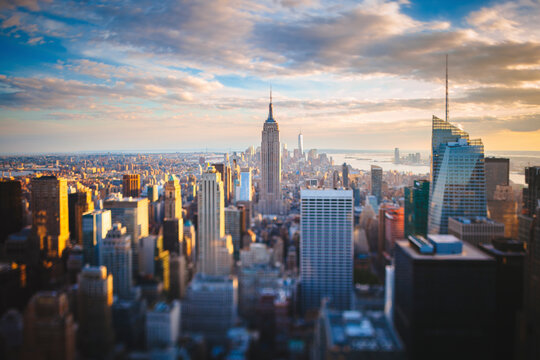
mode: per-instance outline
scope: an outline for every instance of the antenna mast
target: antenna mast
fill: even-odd
[[[449,118],[449,114],[448,101],[449,103],[448,96],[448,54],[446,54],[446,80],[445,97],[446,101],[445,104],[446,106],[445,111],[446,117],[445,119],[448,123]]]

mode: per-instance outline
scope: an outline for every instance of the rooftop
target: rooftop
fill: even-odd
[[[353,190],[347,190],[325,189],[301,189],[301,198],[352,198],[353,194]]]
[[[411,240],[412,236],[410,236],[408,241],[396,241],[396,245],[403,249],[410,257],[416,260],[426,260],[449,261],[493,261],[493,258],[483,252],[474,246],[467,243],[468,242],[463,242],[458,239],[456,240],[461,243],[462,249],[460,253],[449,253],[425,252],[421,252]],[[444,244],[444,238],[438,243],[440,244]],[[428,242],[427,246],[433,246],[432,242]],[[417,240],[422,237],[416,237]]]
[[[501,224],[499,223],[486,217],[478,216],[476,217],[453,217],[449,218],[464,224]]]

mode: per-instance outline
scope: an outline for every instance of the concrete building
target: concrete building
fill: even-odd
[[[42,176],[31,180],[32,192],[31,208],[32,210],[32,237],[37,240],[40,250],[44,251],[49,258],[60,258],[69,240],[69,222],[67,180],[53,176]]]
[[[455,236],[461,240],[469,243],[473,245],[478,245],[481,243],[491,243],[492,240],[496,238],[500,238],[504,237],[504,224],[496,222],[486,217],[451,217],[448,221],[448,233]]]
[[[382,183],[383,171],[381,167],[376,165],[371,165],[371,195],[376,196],[378,203],[380,203],[382,199]]]
[[[171,299],[182,299],[185,295],[187,284],[187,266],[185,257],[183,255],[171,254],[169,261],[170,268],[169,272],[170,276],[170,286],[169,293]]]
[[[82,219],[83,243],[83,263],[93,266],[97,266],[100,262],[99,256],[102,243],[108,232],[112,227],[112,219],[110,210],[94,210],[94,211],[83,214]]]
[[[181,254],[183,253],[184,229],[183,218],[170,218],[164,220],[163,225],[163,242],[164,250],[171,252],[169,253]]]
[[[233,184],[232,181],[231,170],[230,166],[225,163],[215,163],[211,165],[221,174],[221,180],[223,183],[223,192],[225,204],[229,204],[231,200],[231,196]]]
[[[159,302],[150,310],[146,311],[146,343],[147,349],[162,348],[170,347],[175,345],[180,335],[180,324],[181,320],[180,315],[180,302],[176,300],[168,304],[164,302]]]
[[[90,190],[81,190],[76,192],[68,194],[69,225],[69,229],[71,238],[71,243],[76,244],[83,245],[82,217],[84,213],[94,210],[94,204],[92,200],[92,195]]]
[[[329,307],[344,310],[349,308],[351,300],[353,280],[352,276],[353,266],[353,194],[351,190],[301,190],[301,214],[300,269],[302,306],[304,310],[319,309],[322,299],[326,297],[330,298]]]
[[[240,189],[237,190],[237,194],[236,201],[247,201],[252,202],[252,183],[251,168],[247,167],[248,168],[242,168],[240,174]]]
[[[172,174],[165,185],[165,190],[164,194],[165,200],[165,208],[164,215],[165,219],[169,219],[182,218],[182,206],[181,187],[178,179]]]
[[[485,167],[486,189],[486,196],[488,201],[495,199],[495,194],[497,186],[509,186],[509,178],[510,160],[506,158],[485,157]]]
[[[14,180],[0,179],[0,244],[3,244],[4,242],[10,234],[20,231],[24,225],[23,210],[22,193],[21,182],[18,180]]]
[[[300,132],[298,136],[298,150],[300,157],[304,158],[304,151],[303,138],[303,134]]]
[[[130,197],[138,198],[139,197],[141,193],[140,180],[140,175],[138,174],[124,174],[123,177],[123,183],[122,181],[123,187],[123,193],[122,191],[123,196],[127,198]]]
[[[112,319],[113,287],[113,278],[111,274],[107,274],[107,270],[104,266],[96,267],[86,266],[79,275],[77,295],[78,317],[77,321],[79,325],[77,333],[79,346],[82,353],[87,357],[95,357],[106,358],[109,354],[114,344],[114,335]]]
[[[132,259],[131,236],[127,233],[126,228],[119,223],[115,223],[103,241],[103,244],[100,248],[100,265],[105,266],[108,271],[113,277],[113,293],[122,298],[129,298],[132,293]]]
[[[242,246],[242,234],[246,231],[245,224],[245,213],[244,208],[238,208],[232,205],[224,209],[225,221],[225,233],[230,235],[232,239],[234,260],[239,260],[239,253]]]
[[[395,250],[394,295],[394,324],[404,342],[410,359],[419,359],[494,358],[494,342],[496,290],[495,286],[496,272],[494,259],[477,248],[450,235],[428,235],[428,238],[409,236],[409,241],[397,241]]]

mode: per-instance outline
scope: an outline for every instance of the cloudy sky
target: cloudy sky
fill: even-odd
[[[193,1],[74,1],[0,0],[0,153],[27,152],[124,150],[241,149],[260,143],[260,133],[267,114],[269,85],[273,87],[275,116],[280,126],[282,141],[295,148],[297,133],[302,130],[306,148],[363,149],[393,149],[428,150],[432,115],[444,116],[444,58],[449,53],[450,99],[450,121],[459,124],[474,137],[482,137],[487,150],[540,150],[540,0],[504,1],[455,0],[451,1],[416,0],[390,1],[378,0],[350,1],[284,0],[246,1],[197,0]]]

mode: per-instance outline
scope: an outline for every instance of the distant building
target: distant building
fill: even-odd
[[[233,250],[234,259],[237,260],[239,259],[239,252],[242,247],[242,234],[246,231],[245,224],[245,213],[244,208],[238,208],[232,205],[224,209],[225,221],[225,233],[231,235],[233,246],[234,252]]]
[[[252,185],[251,168],[242,168],[240,174],[240,188],[237,192],[237,196],[236,201],[252,201]]]
[[[184,255],[179,255],[172,253],[169,260],[170,272],[170,286],[169,293],[171,299],[182,299],[185,295],[187,283],[187,267],[186,260]]]
[[[396,147],[394,150],[394,164],[399,164],[400,162],[400,153],[399,148]]]
[[[123,177],[123,196],[126,197],[131,197],[136,198],[140,197],[141,192],[140,185],[140,175],[138,174],[124,174]]]
[[[99,265],[100,261],[99,257],[100,253],[100,247],[102,246],[103,240],[107,235],[108,231],[112,228],[111,210],[95,210],[90,212],[83,214],[82,219],[83,245],[83,263],[93,266]]]
[[[75,359],[76,352],[75,347],[76,326],[72,315],[69,311],[68,299],[65,294],[52,291],[42,291],[34,295],[28,304],[25,312],[24,333],[24,358],[42,360],[52,359],[65,360],[70,360]]]
[[[299,154],[303,159],[304,155],[304,151],[303,138],[303,134],[300,132],[298,136],[298,148]]]
[[[24,225],[23,211],[22,194],[21,182],[17,180],[8,180],[0,179],[0,244],[3,244],[4,242],[10,234],[20,231]]]
[[[301,190],[301,214],[300,269],[302,306],[304,310],[319,308],[322,299],[326,297],[330,299],[329,306],[336,309],[344,310],[349,308],[351,299],[353,282],[352,274],[353,266],[353,195],[351,190]]]
[[[427,234],[428,211],[429,203],[429,189],[430,185],[429,181],[423,180],[415,180],[412,187],[406,187],[404,190],[404,200],[405,204],[404,209],[405,222],[404,227],[406,238],[410,235],[417,235],[426,236]]]
[[[150,203],[158,201],[159,197],[159,187],[156,185],[148,185],[147,190],[147,198],[148,198]]]
[[[126,228],[119,223],[115,223],[103,241],[103,244],[100,248],[100,265],[105,266],[108,271],[113,277],[113,293],[123,298],[130,298],[132,291],[132,261],[131,236],[126,232]]]
[[[69,223],[69,229],[72,243],[76,244],[83,245],[82,217],[84,213],[94,210],[94,204],[92,200],[92,195],[90,190],[83,190],[72,193],[68,195]]]
[[[497,185],[508,186],[509,184],[509,178],[510,160],[507,158],[485,157],[485,167],[486,189],[486,196],[488,201],[494,200],[496,191]]]
[[[477,245],[481,243],[489,243],[494,239],[504,237],[504,224],[499,223],[485,217],[450,217],[448,221],[448,233],[455,236],[461,240],[469,243],[473,245]]]
[[[349,187],[349,169],[346,163],[345,162],[342,166],[342,184],[345,189],[348,189]]]
[[[384,315],[383,311],[336,311],[323,306],[316,323],[315,335],[313,345],[313,360],[351,360],[370,359],[401,360],[405,359],[405,352],[403,346],[392,325]]]
[[[381,167],[376,165],[371,165],[371,195],[377,196],[376,197],[378,202],[380,203],[382,199],[382,183],[383,171]]]
[[[163,243],[164,249],[171,253],[179,254],[183,254],[184,229],[183,218],[170,218],[164,220],[163,225]]]
[[[88,357],[106,357],[110,352],[114,344],[114,336],[112,318],[113,288],[113,279],[111,274],[107,275],[107,270],[104,266],[96,267],[86,266],[79,275],[77,304],[78,308],[78,318],[77,320],[79,325],[77,333],[79,339],[80,349],[83,354]]]
[[[158,302],[152,309],[147,311],[146,316],[146,344],[148,349],[161,348],[165,348],[175,346],[180,334],[180,302],[176,300],[169,304],[162,302]]]
[[[44,176],[32,179],[31,183],[32,189],[32,199],[31,203],[32,211],[32,235],[38,242],[40,250],[44,251],[47,256],[53,258],[60,258],[64,250],[69,239],[69,223],[68,202],[67,183],[66,179],[60,178],[53,176]]]
[[[233,185],[232,180],[231,169],[229,165],[222,163],[215,163],[211,165],[221,174],[221,180],[223,183],[223,188],[224,200],[226,204],[229,204],[231,200],[232,187]]]
[[[486,183],[484,168],[484,148],[480,139],[470,140],[469,134],[448,122],[433,116],[431,180],[430,201],[428,216],[428,234],[448,234],[448,218],[458,216],[487,216]]]
[[[494,259],[473,246],[461,241],[452,235],[428,235],[428,238],[409,236],[409,241],[397,241],[395,252],[395,263],[394,324],[404,342],[410,359],[420,359],[494,358],[494,336],[496,305],[496,265]]]
[[[165,185],[165,219],[169,219],[182,218],[182,205],[181,188],[180,184],[178,180],[175,176],[171,175],[169,179]]]
[[[536,210],[540,205],[540,165],[535,167],[529,167],[525,168],[525,181],[527,186],[523,188],[523,210],[524,215],[532,217],[536,214]]]

